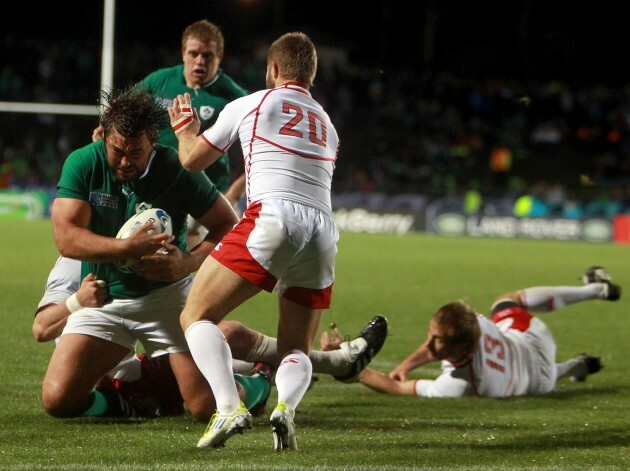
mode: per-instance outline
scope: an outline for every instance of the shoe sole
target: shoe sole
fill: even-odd
[[[273,438],[273,447],[274,451],[297,450],[297,444],[294,437],[292,441],[290,438],[289,427],[285,423],[282,417],[270,419]]]
[[[238,428],[238,429],[234,429],[227,432],[223,438],[219,441],[215,442],[212,438],[206,442],[202,442],[203,438],[197,443],[197,448],[209,448],[207,447],[216,448],[220,448],[225,446],[225,442],[230,438],[235,435],[239,434],[243,434],[244,428],[252,428],[250,427]]]

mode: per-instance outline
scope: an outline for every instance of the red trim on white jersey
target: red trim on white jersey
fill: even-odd
[[[281,146],[280,144],[273,142],[255,134],[254,138],[260,140],[276,147],[283,150],[291,153],[299,157],[316,160],[325,161],[329,161],[336,162],[336,157],[333,158],[313,156],[308,154],[302,153],[296,150]]]
[[[259,91],[233,101],[222,110],[214,126],[203,132],[204,142],[221,152],[227,150],[235,141],[240,141],[243,150],[248,204],[272,198],[288,200],[322,210],[328,214],[332,211],[330,197],[332,178],[339,149],[339,137],[327,113],[302,84],[290,82],[273,89]]]
[[[205,134],[201,134],[202,139],[211,147],[217,151],[223,154],[227,151],[227,147],[226,149],[222,149],[218,147],[208,140],[204,135]]]
[[[310,97],[311,95],[306,86],[306,85],[296,81],[290,81],[284,83],[277,87],[275,88],[291,88],[291,89],[304,94]]]
[[[291,153],[297,156],[316,160],[336,162],[336,156],[332,157],[321,157],[314,155],[304,153],[294,149],[283,146],[273,141],[264,138],[257,133],[259,113],[260,109],[267,98],[274,92],[285,89],[290,89],[306,95],[310,97],[311,96],[307,89],[299,88],[294,88],[300,85],[296,82],[290,82],[278,87],[270,90],[264,95],[256,109],[256,116],[253,128],[253,135],[250,144],[250,155],[251,155],[253,144],[256,139],[265,142],[278,148]]]

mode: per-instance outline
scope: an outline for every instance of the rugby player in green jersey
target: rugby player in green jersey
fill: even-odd
[[[133,350],[137,339],[141,341],[149,356],[168,355],[183,398],[192,414],[200,420],[209,420],[216,407],[212,391],[194,363],[179,323],[179,316],[192,281],[192,273],[197,271],[210,252],[239,219],[232,206],[203,172],[192,174],[183,169],[173,148],[158,144],[157,137],[166,117],[150,91],[140,87],[132,87],[127,90],[104,93],[104,110],[101,117],[104,138],[72,152],[64,163],[51,213],[54,238],[61,255],[82,261],[82,277],[90,273],[107,283],[112,300],[103,306],[80,308],[68,316],[62,337],[54,351],[43,382],[42,399],[45,410],[54,417],[74,417],[84,415],[103,415],[98,412],[115,407],[117,399],[94,393],[95,383]],[[136,212],[149,207],[162,208],[171,216],[173,236],[152,233],[151,223],[135,231],[128,239],[117,239],[116,235],[126,220]],[[187,246],[185,221],[190,213],[208,229],[208,236],[191,251]],[[113,262],[132,258],[142,260],[137,271],[129,273],[119,270]],[[145,415],[120,403],[119,415]]]
[[[230,102],[237,98],[247,95],[248,91],[241,87],[219,67],[224,54],[224,37],[219,27],[207,20],[200,20],[186,27],[183,33],[181,45],[182,63],[174,66],[160,69],[151,73],[138,83],[152,92],[168,117],[166,109],[173,105],[173,99],[179,94],[189,93],[191,97],[191,104],[196,111],[201,125],[200,132],[213,125],[220,111]],[[235,208],[245,193],[245,184],[244,173],[237,177],[231,185],[230,157],[227,152],[204,171]],[[194,247],[205,235],[205,231],[194,219],[188,218],[189,243]],[[178,149],[178,142],[171,126],[167,125],[159,131],[159,143]],[[102,139],[101,127],[94,130],[93,140]],[[237,151],[239,146],[233,146]]]

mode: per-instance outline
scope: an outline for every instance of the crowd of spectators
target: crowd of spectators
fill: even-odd
[[[342,138],[333,191],[400,193],[421,193],[433,198],[476,191],[483,195],[519,197],[525,193],[536,198],[549,214],[577,217],[592,214],[608,215],[630,210],[630,87],[606,84],[572,84],[554,80],[531,82],[496,77],[472,78],[439,71],[422,71],[403,67],[379,70],[348,63],[334,47],[324,45],[320,53],[320,67],[312,93],[330,113]],[[9,35],[0,40],[0,56],[5,57],[0,68],[0,101],[81,104],[99,104],[100,52],[98,43],[60,41],[53,44],[38,39],[19,43]],[[97,123],[97,116],[80,116],[15,113],[0,113],[0,188],[23,187],[53,188],[68,152],[89,142],[92,130]],[[135,44],[118,49],[115,64],[115,83],[118,87],[132,84],[156,68],[180,62],[177,49]],[[248,56],[227,54],[221,66],[238,82],[250,90],[262,89],[264,60],[252,51]]]

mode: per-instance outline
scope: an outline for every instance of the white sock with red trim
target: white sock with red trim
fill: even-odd
[[[528,288],[520,291],[521,299],[524,304],[524,308],[531,311],[540,313],[549,312],[560,309],[564,306],[583,301],[601,299],[601,293],[603,289],[603,283],[592,283],[582,286],[545,286]]]
[[[285,356],[277,370],[275,378],[275,382],[278,394],[278,403],[285,402],[293,411],[301,401],[309,386],[311,381],[312,371],[312,365],[308,356],[303,351],[295,350]]]

